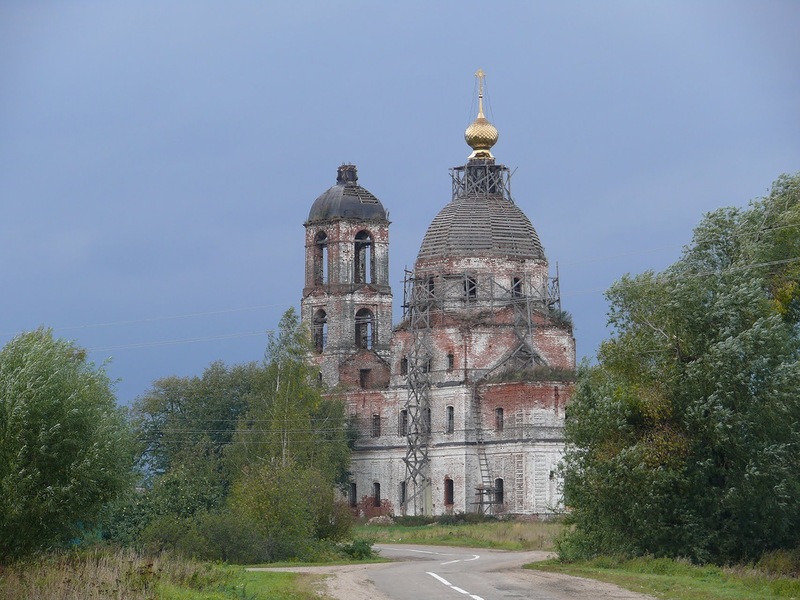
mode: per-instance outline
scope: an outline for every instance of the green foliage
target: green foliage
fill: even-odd
[[[749,210],[723,209],[704,217],[682,259],[663,272],[624,277],[609,290],[609,320],[617,334],[599,348],[597,367],[582,366],[576,394],[568,410],[566,434],[569,445],[564,461],[565,499],[574,526],[559,543],[559,552],[568,559],[605,553],[683,557],[699,561],[725,561],[755,558],[768,549],[795,547],[800,519],[800,474],[795,467],[800,459],[800,402],[795,391],[800,387],[800,346],[794,302],[776,294],[798,261],[797,232],[788,238],[782,233],[800,223],[795,217],[800,203],[800,176],[780,179],[770,197],[753,204]]]
[[[317,552],[319,540],[336,541],[348,537],[352,521],[348,508],[335,501],[335,485],[347,480],[350,451],[350,435],[343,402],[323,397],[308,359],[310,352],[309,336],[292,309],[284,314],[277,332],[270,335],[264,363],[230,367],[214,362],[200,378],[168,378],[157,381],[149,393],[135,402],[136,427],[143,442],[141,462],[148,475],[146,489],[117,504],[107,529],[107,538],[156,550],[170,549],[192,557],[241,562],[260,562],[291,557],[308,557]]]
[[[280,465],[313,466],[326,474],[327,479],[337,483],[347,482],[350,453],[347,422],[343,402],[323,397],[317,381],[317,371],[308,360],[312,348],[307,330],[300,323],[295,311],[290,309],[282,317],[277,334],[270,334],[264,367],[256,387],[248,397],[248,406],[244,418],[240,420],[229,458],[234,468],[240,471],[251,465],[273,464],[277,461]]]
[[[232,441],[238,420],[249,407],[248,398],[263,376],[263,369],[254,363],[229,367],[218,361],[211,364],[200,377],[168,377],[156,381],[149,392],[135,401],[133,409],[134,421],[139,438],[142,442],[141,462],[147,473],[157,476],[178,467],[192,469],[199,468],[207,476],[210,470],[215,471],[223,484],[227,484],[221,462],[226,448]]]
[[[372,546],[372,542],[364,539],[357,539],[347,543],[341,543],[338,547],[343,554],[354,560],[368,560],[376,557],[376,554]]]
[[[97,524],[102,507],[130,483],[133,452],[130,431],[123,414],[117,407],[111,384],[103,369],[86,362],[85,352],[70,342],[54,339],[50,330],[39,329],[16,337],[0,351],[0,560],[29,553],[37,549],[65,544]]]

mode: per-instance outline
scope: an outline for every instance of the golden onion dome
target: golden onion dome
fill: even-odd
[[[465,130],[465,139],[467,144],[474,150],[468,159],[479,158],[494,158],[490,151],[493,146],[497,143],[499,136],[498,130],[486,119],[483,110],[483,83],[484,73],[480,68],[476,74],[479,80],[479,101],[478,114],[476,120]]]

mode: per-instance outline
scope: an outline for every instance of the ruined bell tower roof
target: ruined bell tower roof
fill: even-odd
[[[316,199],[310,210],[306,225],[318,222],[340,219],[380,220],[387,221],[387,214],[381,202],[372,194],[357,183],[358,179],[356,166],[351,164],[342,164],[337,171],[337,183],[326,191]]]

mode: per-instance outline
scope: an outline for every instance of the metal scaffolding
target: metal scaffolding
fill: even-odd
[[[406,491],[405,502],[402,508],[405,513],[411,504],[412,514],[429,514],[431,510],[428,448],[430,440],[431,427],[430,408],[430,367],[433,354],[430,338],[432,308],[434,297],[433,290],[423,285],[417,285],[411,271],[406,271],[404,283],[404,307],[405,315],[409,320],[409,327],[411,335],[411,344],[407,359],[407,371],[408,392],[406,406],[408,421],[406,432],[407,443],[404,461],[406,468]]]

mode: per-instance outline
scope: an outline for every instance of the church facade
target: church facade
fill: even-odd
[[[464,135],[472,151],[465,165],[451,168],[452,197],[431,223],[423,239],[414,267],[405,277],[403,311],[399,324],[393,326],[393,296],[389,281],[389,223],[383,203],[359,184],[355,165],[339,166],[336,184],[316,199],[305,223],[305,278],[301,315],[314,336],[314,358],[326,388],[343,398],[360,434],[353,451],[349,503],[360,515],[399,514],[436,515],[457,512],[545,516],[560,509],[560,485],[557,466],[562,454],[565,407],[574,387],[575,345],[570,318],[561,308],[558,280],[550,277],[546,256],[533,225],[511,198],[509,169],[497,162],[491,152],[499,134],[484,116],[481,72],[478,115]]]

